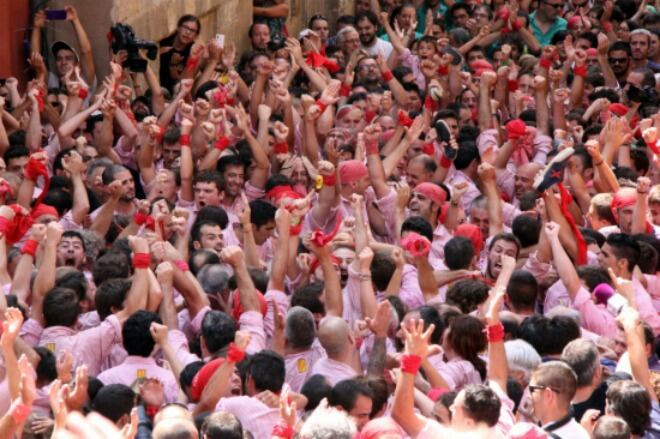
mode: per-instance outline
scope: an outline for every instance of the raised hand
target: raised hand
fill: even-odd
[[[555,222],[549,221],[551,222],[546,223],[544,230],[545,233],[549,241],[551,241],[558,240],[560,225]]]
[[[405,323],[400,324],[404,335],[405,347],[405,351],[407,354],[419,356],[423,359],[426,358],[431,334],[435,328],[435,324],[431,324],[424,332],[424,321],[420,319],[411,319],[409,322],[409,327],[406,327]]]

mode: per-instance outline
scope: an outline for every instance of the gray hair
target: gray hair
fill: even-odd
[[[352,31],[358,33],[354,26],[347,26],[343,28],[338,32],[337,33],[337,42],[341,44],[342,43],[343,43],[344,38],[348,33]]]
[[[579,311],[575,309],[566,307],[562,305],[560,305],[553,308],[544,315],[548,318],[551,319],[557,316],[563,316],[568,317],[572,319],[576,322],[578,326],[581,326],[581,317]]]
[[[533,370],[541,364],[542,359],[532,345],[521,339],[517,339],[505,342],[505,348],[508,365],[510,370],[518,371],[523,373],[525,382],[529,382]]]
[[[353,439],[357,430],[354,422],[346,412],[331,407],[327,407],[327,401],[323,400],[321,403],[307,419],[304,424],[300,432],[300,437],[304,439]]]
[[[576,339],[567,344],[562,351],[561,360],[568,364],[577,375],[577,383],[578,387],[584,387],[590,385],[597,370],[600,365],[600,356],[597,347],[593,341],[584,339]]]
[[[214,294],[225,291],[228,287],[228,283],[232,273],[224,265],[218,264],[207,264],[200,269],[196,277],[206,294]]]

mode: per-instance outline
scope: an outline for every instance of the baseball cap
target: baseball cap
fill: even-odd
[[[76,50],[71,46],[65,42],[63,41],[57,41],[53,43],[51,47],[51,51],[54,57],[56,57],[58,52],[61,50],[65,49],[70,51],[74,53],[77,63],[79,60],[79,56]]]

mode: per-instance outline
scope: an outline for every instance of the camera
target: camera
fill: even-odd
[[[125,49],[128,55],[127,59],[122,65],[131,71],[141,73],[145,72],[147,67],[147,61],[141,57],[139,51],[144,48],[147,52],[147,57],[152,60],[155,60],[158,53],[158,46],[153,41],[143,40],[136,37],[132,27],[124,23],[118,23],[112,26],[110,33],[110,41],[113,54]]]
[[[269,43],[268,41],[267,47],[269,51],[274,52],[279,50],[285,47],[285,42],[284,38],[280,35],[275,35],[275,37],[274,35]]]

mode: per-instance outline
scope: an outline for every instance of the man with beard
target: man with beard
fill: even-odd
[[[367,11],[356,14],[356,28],[359,34],[362,49],[366,51],[370,55],[375,56],[382,53],[386,60],[389,57],[394,47],[390,43],[378,38],[376,34],[378,29],[379,24],[378,17],[371,11]]]
[[[486,282],[490,282],[494,283],[502,270],[502,256],[505,255],[517,260],[518,258],[521,246],[517,238],[512,233],[501,233],[494,236],[488,248],[488,256],[487,265],[484,274]]]
[[[648,30],[639,28],[641,29],[636,29],[630,33],[630,45],[632,57],[632,68],[642,68],[648,66],[648,58],[651,40],[651,34]]]
[[[631,49],[629,43],[618,41],[611,45],[608,51],[608,62],[619,84],[624,84],[630,68]]]

